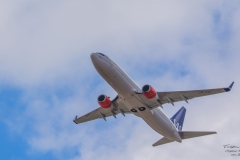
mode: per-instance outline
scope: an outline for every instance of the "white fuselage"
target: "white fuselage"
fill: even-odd
[[[119,67],[110,59],[106,56],[102,54],[98,53],[92,53],[91,56],[92,61],[96,69],[99,73],[111,86],[118,94],[119,98],[121,98],[124,105],[128,107],[129,110],[135,109],[138,112],[133,112],[136,116],[140,117],[152,128],[157,132],[165,137],[166,137],[174,141],[180,142],[182,141],[179,135],[178,131],[174,125],[166,115],[158,108],[153,109],[151,110],[137,97],[136,92],[137,91],[141,91],[141,90],[127,75],[123,70]],[[140,111],[138,108],[143,107],[147,108],[144,111]]]

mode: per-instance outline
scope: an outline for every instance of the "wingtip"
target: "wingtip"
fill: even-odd
[[[74,120],[72,121],[76,124],[79,124]]]
[[[77,115],[76,115],[73,121],[74,123],[78,124],[76,121],[78,117]]]
[[[231,91],[232,88],[234,84],[234,81],[233,81],[228,88],[224,88],[225,91],[227,92]]]

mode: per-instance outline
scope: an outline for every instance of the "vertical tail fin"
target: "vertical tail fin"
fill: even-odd
[[[186,111],[185,107],[182,107],[177,113],[176,112],[172,118],[170,118],[170,119],[178,130],[181,131],[182,131],[183,124],[185,116]]]

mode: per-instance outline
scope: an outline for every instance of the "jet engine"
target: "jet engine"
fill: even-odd
[[[158,95],[154,88],[152,86],[148,85],[144,85],[142,88],[143,94],[147,99],[151,99],[155,98],[157,100],[158,99]]]
[[[103,95],[103,94],[99,96],[98,99],[98,103],[102,108],[107,109],[111,107],[112,106],[112,102],[111,102],[110,98],[105,95]]]

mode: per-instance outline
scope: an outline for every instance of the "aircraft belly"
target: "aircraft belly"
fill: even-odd
[[[122,73],[118,73],[120,72],[114,69],[112,69],[111,72],[108,73],[106,78],[105,78],[106,80],[119,95],[125,95],[123,96],[127,97],[131,96],[131,92],[135,91],[134,90],[130,84],[125,77],[120,74]]]
[[[102,66],[95,66],[96,69],[101,76],[111,85],[110,81],[109,80],[110,76],[109,78],[109,75],[112,71],[112,67],[108,64],[106,64]]]
[[[146,117],[142,117],[145,122],[153,129],[157,132],[165,137],[167,137],[173,140],[175,140],[175,136],[174,134],[175,130],[170,123],[171,123],[163,113],[157,108],[152,110],[152,115],[150,115]]]
[[[136,97],[135,92],[136,90],[140,90],[133,81],[126,77],[123,72],[113,65],[111,64],[107,64],[97,69],[100,74],[112,87],[118,94],[122,101],[128,108],[130,110],[134,109],[138,112],[133,112],[133,114],[144,119],[155,131],[165,136],[167,135],[169,138],[169,134],[172,132],[172,128],[169,126],[168,121],[166,121],[165,117],[161,116],[161,111],[158,109],[151,110]]]

